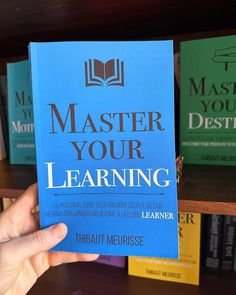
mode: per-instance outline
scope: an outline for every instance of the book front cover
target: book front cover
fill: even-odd
[[[8,100],[9,129],[9,137],[10,159],[10,164],[36,164],[35,146],[34,129],[34,124],[32,100],[31,78],[30,74],[29,61],[27,60],[20,61],[11,63],[7,63],[7,78]]]
[[[178,254],[178,232],[174,133],[173,64],[173,54],[172,41],[152,42],[70,42],[30,43],[30,51],[37,153],[37,160],[41,226],[46,227],[59,222],[65,222],[69,229],[68,235],[54,250],[59,250],[112,255],[141,255],[176,258]]]
[[[201,213],[179,212],[179,236],[180,256],[178,260],[172,259],[162,259],[147,257],[128,257],[128,264],[129,274],[131,275],[149,278],[182,283],[197,285],[199,285],[200,265],[200,249],[201,227]]]
[[[235,56],[236,48],[236,36],[226,36],[222,37],[212,38],[182,42],[181,45],[180,65],[181,75],[180,136],[180,152],[184,157],[185,163],[219,165],[236,165],[236,115],[236,84],[235,80],[236,60]]]

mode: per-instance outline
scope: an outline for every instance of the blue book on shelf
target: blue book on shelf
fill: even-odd
[[[173,67],[173,41],[148,41],[146,42],[68,42],[30,43],[29,49],[32,75],[32,83],[35,124],[40,214],[40,221],[43,228],[59,222],[66,223],[69,230],[67,236],[54,250],[72,251],[110,255],[138,255],[178,258],[178,233],[174,128]]]
[[[35,147],[34,128],[34,124],[32,100],[32,95],[31,80],[29,62],[28,60],[25,60],[12,63],[7,63],[7,78],[8,100],[9,140],[10,162],[12,164],[36,164]]]

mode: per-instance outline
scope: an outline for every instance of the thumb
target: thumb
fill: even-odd
[[[39,230],[33,233],[11,240],[6,243],[7,249],[4,251],[6,255],[6,251],[12,256],[12,253],[14,253],[14,261],[19,263],[28,258],[41,252],[46,251],[53,247],[61,241],[63,240],[67,233],[67,228],[65,224],[61,223],[52,226],[45,229]]]

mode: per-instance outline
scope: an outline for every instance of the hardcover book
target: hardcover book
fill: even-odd
[[[128,257],[128,269],[129,275],[168,281],[197,285],[199,284],[200,264],[200,249],[201,227],[201,213],[179,212],[179,239],[180,255],[179,260],[173,259],[162,259],[147,257],[138,257],[134,256]]]
[[[181,80],[180,133],[180,151],[184,158],[186,163],[201,164],[224,165],[236,165],[236,100],[235,75],[236,65],[235,61],[236,43],[236,36],[227,36],[190,41],[181,42],[181,54],[180,58]]]
[[[2,160],[6,158],[6,151],[5,142],[3,134],[2,120],[1,113],[0,114],[0,160]],[[1,108],[1,104],[0,106]]]
[[[234,262],[234,257],[235,253],[234,252],[236,240],[236,216],[225,215],[224,217],[223,228],[222,250],[221,265],[221,269],[226,270],[233,270]]]
[[[65,222],[69,229],[67,236],[54,250],[73,251],[121,256],[140,255],[177,258],[178,254],[178,231],[176,187],[174,124],[173,54],[172,41],[152,42],[66,42],[30,43],[30,53],[37,153],[37,166],[39,190],[40,220],[43,228],[59,222]]]
[[[1,119],[0,126],[0,159],[3,159],[7,157],[8,151],[8,125],[7,106],[7,80],[5,75],[0,75],[0,121]]]
[[[36,164],[35,148],[34,129],[34,124],[32,100],[31,78],[29,64],[28,60],[20,61],[11,63],[7,63],[7,77],[8,99],[8,109],[9,131],[9,138],[10,160],[11,164]]]
[[[221,264],[222,243],[223,231],[223,225],[224,217],[223,215],[213,214],[209,214],[211,215],[207,215],[207,220],[206,241],[206,267],[214,269],[219,269]]]
[[[234,252],[233,257],[233,271],[236,271],[236,241],[235,239],[234,247],[234,251],[233,254]]]
[[[0,198],[0,214],[3,210],[3,205],[2,198]]]

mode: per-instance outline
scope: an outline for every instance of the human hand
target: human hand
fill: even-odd
[[[57,224],[43,230],[39,230],[39,218],[38,213],[32,213],[32,209],[36,208],[37,202],[37,185],[35,184],[27,189],[16,201],[12,206],[0,214],[0,295],[21,295],[26,294],[40,276],[51,266],[55,266],[64,263],[79,261],[89,261],[94,260],[99,256],[94,254],[85,254],[65,252],[49,252],[48,250],[63,240],[67,233],[67,228],[65,224]]]

